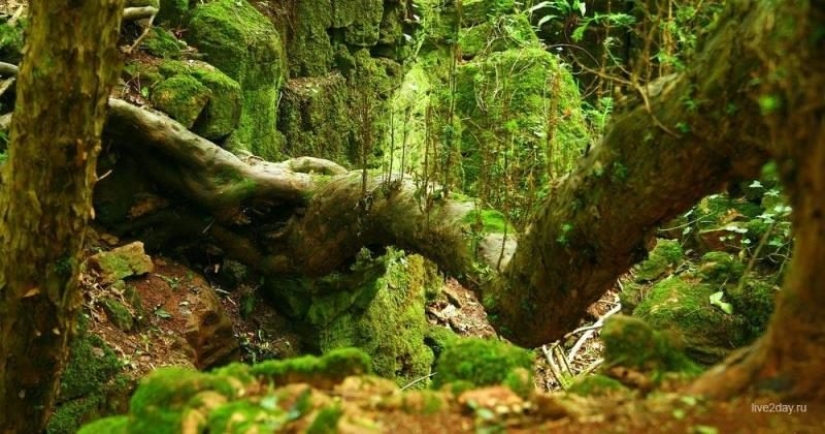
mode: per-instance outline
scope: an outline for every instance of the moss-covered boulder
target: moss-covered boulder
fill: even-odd
[[[740,316],[729,314],[711,303],[710,297],[719,290],[709,285],[688,282],[679,277],[673,277],[657,283],[650,289],[646,297],[633,312],[633,315],[648,323],[657,330],[662,331],[677,346],[682,348],[694,360],[703,364],[712,364],[718,362],[732,350],[748,343],[745,320]]]
[[[679,342],[673,342],[670,336],[654,330],[648,323],[641,319],[622,315],[615,315],[607,320],[601,334],[605,347],[604,357],[606,366],[611,368],[619,366],[636,371],[649,372],[658,375],[667,372],[681,372],[691,374],[696,374],[701,370],[680,350]]]
[[[744,284],[730,285],[725,289],[725,298],[730,301],[733,310],[737,315],[741,315],[746,323],[747,331],[746,343],[763,335],[766,330],[775,306],[775,299],[780,287],[774,282],[749,278]]]
[[[155,86],[151,93],[151,100],[154,106],[164,112],[187,128],[191,129],[210,99],[211,91],[196,79],[187,75],[176,75],[168,79],[162,81]]]
[[[436,366],[437,373],[434,377],[433,387],[440,387],[446,384],[461,382],[467,382],[475,386],[506,385],[524,398],[533,390],[532,375],[533,355],[528,351],[502,342],[475,338],[457,339],[449,343],[439,357]]]
[[[168,61],[161,64],[158,68],[159,73],[167,78],[157,86],[161,88],[166,81],[184,78],[188,81],[193,80],[197,81],[201,88],[207,89],[206,100],[197,116],[189,127],[196,133],[208,139],[217,141],[226,137],[239,127],[242,113],[243,97],[240,84],[213,66],[204,62],[196,61]],[[152,92],[153,98],[157,88]]]
[[[186,15],[189,10],[190,4],[190,0],[160,0],[160,9],[155,19],[156,23],[169,27],[177,27],[182,26],[185,22]]]
[[[652,281],[664,276],[665,273],[677,266],[683,261],[684,252],[679,242],[675,240],[658,239],[655,247],[649,254],[647,259],[635,267],[635,274],[634,281],[641,282]]]
[[[243,106],[238,129],[227,139],[226,146],[236,152],[247,151],[267,159],[276,159],[280,157],[281,138],[276,131],[278,93],[285,74],[285,63],[280,36],[270,21],[244,0],[216,0],[205,3],[199,3],[190,13],[188,38],[190,43],[198,48],[205,60],[239,83],[243,93]]]
[[[353,47],[370,47],[379,43],[380,27],[384,13],[384,0],[332,0],[332,19],[331,28],[342,30],[344,43]]]
[[[287,157],[296,157],[310,155],[315,157],[324,158],[344,164],[354,162],[357,152],[355,136],[355,122],[350,115],[349,98],[350,89],[344,77],[339,73],[333,73],[327,76],[290,79],[283,88],[279,111],[278,127],[287,140],[283,152]]]
[[[434,361],[433,351],[428,345],[429,328],[424,311],[428,288],[441,283],[432,265],[427,263],[422,257],[391,249],[384,256],[374,259],[364,251],[350,274],[337,274],[316,280],[284,280],[268,281],[265,288],[279,299],[292,316],[310,326],[317,336],[316,347],[325,353],[337,348],[357,347],[369,354],[373,361],[372,369],[378,375],[395,380],[402,385],[429,374]]]
[[[503,184],[506,179],[517,179],[519,183],[514,189],[522,191],[538,191],[551,173],[562,174],[569,170],[588,142],[588,135],[580,105],[580,95],[571,75],[559,62],[558,58],[539,47],[512,49],[479,57],[459,67],[456,73],[455,95],[447,93],[442,96],[448,101],[454,97],[457,118],[471,120],[449,128],[453,136],[442,136],[443,146],[459,146],[462,157],[461,166],[464,182],[463,189],[469,192],[489,196],[492,207],[512,210],[510,218],[517,223],[530,210],[525,209],[535,198],[525,194],[504,193],[486,186]],[[509,162],[504,166],[505,154]],[[459,142],[450,144],[446,139]]]
[[[332,65],[333,55],[333,47],[329,37],[328,31],[332,23],[332,0],[317,0],[311,2],[297,1],[294,19],[290,24],[294,32],[288,40],[287,51],[290,78],[302,77],[323,76],[328,74]]]
[[[176,59],[182,56],[182,45],[185,46],[185,44],[180,42],[171,32],[160,27],[153,27],[145,38],[142,43],[147,52],[156,57],[168,59]]]
[[[731,254],[723,252],[709,252],[702,256],[701,262],[698,269],[698,273],[704,282],[721,284],[738,282],[745,270],[746,265],[740,260]]]

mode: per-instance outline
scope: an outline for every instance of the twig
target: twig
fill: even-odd
[[[437,372],[433,372],[429,374],[418,378],[407,384],[400,389],[400,391],[403,391],[412,386],[437,374]]]
[[[621,303],[617,303],[613,308],[604,315],[595,323],[591,326],[588,329],[578,340],[571,349],[567,356],[567,360],[573,360],[586,341],[594,334],[595,330],[602,327],[607,318],[615,314],[621,310]]]

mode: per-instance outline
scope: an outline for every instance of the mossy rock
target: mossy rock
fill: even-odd
[[[500,16],[472,27],[462,28],[459,33],[459,41],[463,58],[470,58],[483,54],[514,49],[540,46],[540,42],[533,29],[526,15],[522,14]]]
[[[280,37],[272,23],[245,0],[217,0],[206,3],[200,3],[190,12],[189,27],[189,42],[204,54],[204,60],[213,65],[240,84],[243,94],[241,115],[238,129],[230,135],[225,144],[232,152],[250,152],[266,159],[279,159],[282,137],[276,132],[278,95],[285,73],[285,60]]]
[[[182,49],[180,41],[169,31],[159,27],[153,27],[142,43],[147,52],[157,57],[167,59],[176,59],[181,57]]]
[[[528,351],[502,342],[475,338],[468,338],[455,340],[447,346],[437,360],[433,386],[438,387],[451,383],[461,381],[467,381],[476,386],[505,385],[511,388],[515,392],[525,396],[532,390],[532,373],[533,355]]]
[[[321,388],[330,388],[349,376],[368,374],[372,373],[372,360],[368,354],[358,348],[338,348],[329,351],[321,357],[307,356],[282,360],[265,361],[251,367],[249,372],[256,377],[265,378],[279,385],[298,383],[306,383]]]
[[[333,53],[333,47],[328,32],[332,24],[332,0],[316,0],[311,2],[303,1],[297,2],[295,14],[294,33],[292,37],[288,39],[288,44],[286,52],[288,54],[289,76],[293,78],[302,77],[313,77],[324,76],[328,74],[332,65]]]
[[[213,66],[204,62],[192,61],[167,61],[160,65],[159,72],[167,77],[187,76],[195,79],[209,90],[209,97],[202,112],[192,125],[192,131],[210,140],[220,140],[224,138],[237,128],[240,124],[242,109],[242,91],[240,85],[234,80]]]
[[[778,286],[770,282],[749,278],[744,285],[731,285],[725,291],[725,298],[729,300],[735,313],[742,316],[747,324],[747,336],[745,343],[756,339],[764,334],[767,328],[775,307],[775,300],[779,290]]]
[[[508,14],[513,12],[515,0],[466,0],[462,2],[462,24],[466,26],[480,24],[498,16]]]
[[[597,374],[595,375],[588,375],[576,379],[566,392],[581,396],[601,396],[606,395],[627,389],[623,384],[615,379],[603,375]]]
[[[127,307],[119,301],[111,298],[106,298],[100,301],[106,314],[111,323],[121,330],[126,331],[131,330],[134,325],[134,317]]]
[[[344,77],[337,72],[326,76],[294,79],[287,82],[283,89],[279,110],[278,128],[284,135],[286,142],[283,152],[287,157],[294,157],[310,155],[335,161],[341,164],[354,165],[357,161],[353,157],[357,154],[356,125],[349,109],[349,95],[351,91]]]
[[[701,262],[698,269],[698,273],[704,282],[721,284],[738,282],[745,270],[746,265],[736,257],[731,254],[723,252],[708,252],[702,256]]]
[[[730,315],[710,303],[710,296],[718,291],[709,285],[688,283],[677,276],[656,283],[649,291],[647,296],[634,311],[633,315],[648,323],[656,329],[666,333],[667,337],[677,346],[682,348],[694,361],[708,365],[718,362],[731,351],[747,343],[746,323],[743,318],[737,315]]]
[[[352,47],[370,47],[376,45],[379,41],[381,21],[384,15],[384,0],[333,0],[332,27],[336,29],[342,29],[344,43]]]
[[[156,23],[171,27],[178,27],[184,25],[186,20],[186,15],[190,7],[190,0],[160,0],[160,9],[155,19]]]
[[[529,47],[495,52],[476,58],[458,67],[455,77],[455,95],[448,91],[436,92],[442,106],[447,107],[454,101],[457,119],[468,119],[472,121],[441,125],[442,130],[451,134],[441,139],[459,147],[463,157],[457,170],[463,180],[462,190],[474,195],[483,186],[505,182],[505,174],[499,171],[485,179],[480,179],[483,164],[504,164],[503,152],[496,154],[493,149],[506,143],[512,150],[508,155],[508,165],[518,172],[508,174],[511,178],[521,180],[516,194],[491,191],[489,201],[492,208],[512,210],[509,219],[519,228],[530,211],[527,207],[533,200],[530,195],[537,190],[536,186],[547,182],[549,173],[565,173],[570,170],[589,140],[581,105],[579,92],[570,72],[561,65],[557,57],[538,47]],[[548,119],[565,120],[554,124],[552,131],[548,129]],[[493,162],[483,160],[493,154]],[[555,150],[548,158],[547,148]]]
[[[648,255],[649,258],[636,266],[635,282],[641,282],[652,281],[664,276],[670,270],[677,266],[682,262],[684,254],[681,245],[678,241],[674,240],[658,239],[655,247]]]
[[[152,90],[150,99],[155,107],[164,112],[188,129],[192,128],[211,98],[211,90],[193,77],[186,75],[176,75],[157,84]]]
[[[614,315],[606,321],[605,325],[601,332],[601,336],[605,346],[605,366],[613,367],[620,366],[634,370],[659,374],[666,372],[681,372],[689,374],[697,374],[701,370],[678,348],[678,343],[674,345],[667,336],[655,331],[648,323],[641,319],[622,315]]]

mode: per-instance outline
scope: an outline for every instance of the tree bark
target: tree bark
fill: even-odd
[[[124,0],[90,1],[30,1],[30,24],[24,58],[18,76],[16,110],[11,126],[11,141],[3,171],[4,190],[0,200],[0,256],[3,260],[0,270],[0,406],[0,432],[38,432],[43,427],[53,403],[80,299],[77,288],[78,262],[87,223],[92,216],[91,193],[96,177],[95,170],[106,106],[106,99],[116,76],[118,60],[116,46]]]
[[[825,46],[821,31],[825,23],[825,5],[822,1],[799,2],[787,1],[769,5],[760,1],[752,13],[753,39],[748,39],[763,61],[751,74],[760,80],[758,90],[764,102],[764,119],[770,130],[766,136],[772,141],[782,170],[783,180],[793,208],[792,221],[795,240],[790,272],[779,294],[777,305],[766,335],[754,345],[731,357],[719,367],[709,372],[692,386],[692,392],[725,398],[740,394],[769,392],[789,401],[806,402],[825,399],[822,368],[825,361],[825,326],[822,311],[825,306],[825,281],[822,277],[821,267],[825,252],[825,127],[825,60],[821,54]]]

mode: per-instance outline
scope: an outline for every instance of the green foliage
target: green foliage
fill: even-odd
[[[4,20],[0,23],[0,59],[6,62],[17,64],[21,61],[24,44],[24,32],[27,25],[27,20],[23,19],[11,24]]]
[[[340,407],[336,406],[332,406],[320,410],[313,421],[307,429],[307,434],[324,434],[337,432],[338,421],[343,413]]]
[[[651,281],[661,277],[669,270],[678,265],[683,259],[684,254],[681,246],[679,242],[675,240],[658,239],[655,247],[649,254],[648,259],[636,266],[635,282]]]
[[[746,265],[732,255],[724,252],[709,252],[702,256],[701,263],[697,272],[705,282],[718,283],[722,284],[738,282],[744,273]]]

